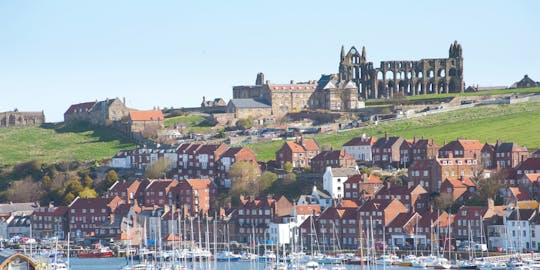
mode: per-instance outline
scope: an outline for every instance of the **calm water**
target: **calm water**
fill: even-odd
[[[105,258],[97,259],[87,258],[83,259],[75,258],[71,258],[70,261],[72,270],[118,270],[127,263],[126,258]],[[232,270],[265,270],[265,264],[256,264],[248,262],[231,262],[230,264],[225,262],[218,262],[216,268],[214,268],[212,262],[209,269],[206,263],[195,263],[189,267],[194,270],[201,269]],[[415,268],[399,267],[391,266],[393,267],[386,267],[387,269],[398,270],[410,270]],[[360,269],[360,266],[356,265],[346,265],[347,269],[353,270]],[[378,270],[383,270],[381,266]],[[330,268],[328,265],[326,268]]]

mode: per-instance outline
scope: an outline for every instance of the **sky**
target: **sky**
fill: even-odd
[[[200,105],[203,96],[210,98],[222,97],[227,100],[232,97],[232,86],[254,84],[257,72],[263,72],[266,79],[274,83],[315,80],[322,74],[338,73],[340,46],[366,47],[368,60],[378,67],[381,60],[418,60],[424,58],[447,58],[449,45],[455,40],[462,44],[464,59],[464,78],[466,85],[495,86],[512,84],[526,74],[540,82],[540,15],[540,1],[355,1],[280,0],[258,1],[182,1],[96,0],[90,1],[52,0],[46,1],[0,0],[0,110],[44,111],[48,122],[62,121],[64,113],[71,104],[117,97],[126,99],[127,107],[143,110],[168,107],[191,107]]]

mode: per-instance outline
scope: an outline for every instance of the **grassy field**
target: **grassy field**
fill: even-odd
[[[498,139],[515,142],[531,149],[538,149],[540,145],[540,102],[529,102],[515,105],[494,105],[477,107],[432,115],[420,118],[389,122],[334,134],[312,136],[318,141],[319,145],[330,145],[338,149],[347,141],[364,133],[377,137],[382,137],[386,131],[392,136],[402,136],[410,139],[414,136],[432,138],[439,144],[460,138],[478,139],[482,142],[493,142]],[[260,160],[269,160],[275,158],[275,151],[282,145],[284,141],[276,141],[272,142],[258,143],[248,145],[257,155]]]
[[[48,163],[59,161],[70,161],[74,160],[85,161],[100,160],[106,158],[111,158],[118,150],[125,149],[131,149],[135,147],[133,143],[123,137],[119,134],[108,129],[99,129],[93,130],[83,127],[67,128],[60,125],[46,125],[43,127],[34,127],[6,128],[0,129],[0,165],[12,165],[19,162],[35,159]]]
[[[444,94],[430,94],[424,95],[408,96],[406,100],[413,101],[427,99],[441,99],[454,97],[459,96],[483,96],[498,95],[519,94],[536,93],[540,93],[540,87],[534,88],[507,89],[490,90],[475,92],[458,93]],[[366,102],[367,106],[372,103],[379,103],[383,101],[379,99],[371,99]]]
[[[187,115],[185,116],[179,116],[168,118],[166,118],[164,122],[166,127],[173,127],[175,124],[178,125],[187,127],[187,132],[198,133],[213,133],[213,126],[208,125],[204,122],[205,118],[199,115]]]

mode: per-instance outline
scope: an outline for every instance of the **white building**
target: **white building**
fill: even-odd
[[[357,137],[352,139],[343,145],[343,150],[350,154],[354,157],[356,161],[363,162],[372,162],[372,146],[377,140],[373,137],[367,137],[365,133],[361,137]]]
[[[344,192],[344,182],[347,181],[348,177],[354,175],[360,174],[358,168],[335,168],[327,167],[325,172],[323,176],[323,189],[329,192],[332,198],[335,199],[343,198]]]
[[[291,219],[286,219],[286,222],[280,223],[270,222],[269,227],[269,239],[275,244],[281,245],[290,244],[292,241],[294,230],[297,226],[295,222]]]
[[[540,230],[540,224],[538,224],[538,208],[533,209],[519,209],[521,210],[509,209],[505,214],[503,220],[490,225],[487,227],[488,247],[491,249],[501,249],[505,251],[539,250],[540,236],[537,232]]]
[[[110,167],[115,168],[130,169],[131,167],[131,151],[119,151],[111,160],[111,162]]]
[[[328,207],[332,206],[332,198],[330,194],[324,191],[320,190],[318,190],[316,186],[313,186],[313,189],[311,194],[305,195],[301,195],[297,202],[297,205],[318,205],[321,209],[325,209]]]

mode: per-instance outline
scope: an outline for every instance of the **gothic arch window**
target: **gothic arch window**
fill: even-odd
[[[428,76],[429,78],[433,78],[434,76],[434,71],[433,70],[429,70],[428,72]]]
[[[442,70],[441,68],[438,72],[438,76],[441,77],[446,77],[446,72],[444,68]]]
[[[457,74],[457,72],[455,68],[451,68],[449,71],[449,76],[456,76]]]
[[[387,71],[386,72],[386,79],[389,80],[393,80],[394,78],[394,72],[389,70]]]

